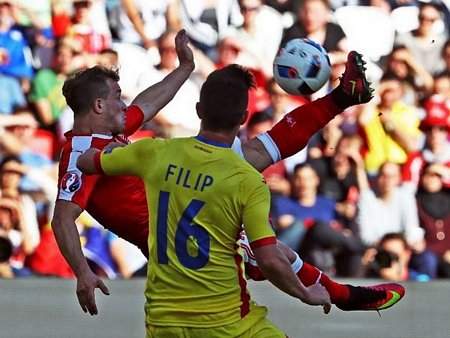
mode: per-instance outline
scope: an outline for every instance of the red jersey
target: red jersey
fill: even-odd
[[[99,134],[85,135],[75,135],[70,131],[65,134],[66,140],[62,151],[59,165],[58,186],[58,200],[63,200],[75,203],[96,219],[102,226],[128,241],[138,246],[145,254],[148,250],[147,246],[148,230],[148,210],[144,185],[140,178],[129,176],[108,176],[83,174],[76,166],[77,158],[88,149],[93,147],[101,150],[112,141],[118,141],[129,143],[128,137],[141,127],[144,115],[138,106],[130,106],[127,112],[127,120],[124,134],[115,136]]]

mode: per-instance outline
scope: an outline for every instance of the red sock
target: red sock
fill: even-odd
[[[319,130],[323,127],[338,114],[344,111],[336,105],[332,99],[331,94],[326,96],[298,107],[284,116],[282,120],[277,123],[268,133],[277,146],[282,158],[283,159],[292,155],[298,152],[306,146],[310,138]]]
[[[330,295],[331,301],[333,303],[342,303],[348,301],[350,293],[348,286],[335,282],[326,275],[322,273],[319,281],[326,289]],[[307,263],[303,262],[302,268],[296,273],[302,283],[306,286],[309,286],[316,283],[318,278],[320,274],[320,270],[313,266]]]

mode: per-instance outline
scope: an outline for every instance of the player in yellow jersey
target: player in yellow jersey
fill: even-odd
[[[275,235],[269,221],[270,194],[267,186],[259,173],[230,149],[235,136],[247,117],[248,89],[254,86],[253,78],[247,70],[237,65],[230,65],[209,75],[201,90],[197,111],[202,122],[200,131],[197,137],[168,140],[145,139],[124,147],[101,151],[91,148],[78,158],[77,166],[86,174],[131,175],[141,177],[145,185],[150,214],[149,227],[149,261],[146,290],[146,320],[148,337],[170,336],[187,337],[285,337],[284,333],[267,320],[265,307],[256,305],[251,299],[244,274],[243,253],[236,243],[243,223],[258,265],[266,276],[277,288],[310,305],[323,305],[325,314],[329,312],[331,304],[329,294],[320,283],[305,287],[296,276],[289,262],[277,245]]]

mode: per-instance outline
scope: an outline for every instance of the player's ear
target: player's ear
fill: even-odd
[[[100,98],[98,98],[94,100],[92,105],[93,109],[96,113],[101,113],[104,105],[103,100]]]

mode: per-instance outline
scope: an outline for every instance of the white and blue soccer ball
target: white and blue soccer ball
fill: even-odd
[[[331,67],[329,57],[325,49],[319,44],[310,39],[302,38],[297,38],[288,41],[280,50],[273,63],[273,72],[275,81],[279,84],[281,88],[290,94],[300,96],[307,96],[317,91],[325,85],[330,78]]]

